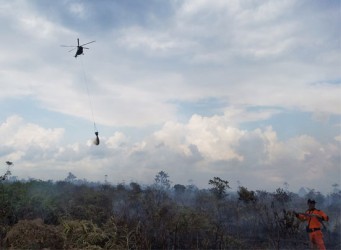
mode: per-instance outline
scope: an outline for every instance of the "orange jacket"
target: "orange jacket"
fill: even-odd
[[[298,214],[297,216],[300,220],[304,221],[304,220],[308,221],[308,228],[310,229],[315,228],[321,228],[321,221],[328,221],[329,219],[329,218],[323,211],[315,209],[311,210],[307,210],[304,214]]]

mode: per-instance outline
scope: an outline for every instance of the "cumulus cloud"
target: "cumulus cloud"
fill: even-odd
[[[51,159],[61,140],[64,134],[64,129],[60,128],[46,129],[35,124],[25,122],[20,116],[12,116],[7,118],[4,122],[0,124],[0,135],[2,139],[2,144],[0,148],[0,158],[4,161],[9,160],[15,162],[34,162],[35,160],[40,161],[43,159]]]
[[[298,187],[303,179],[313,186],[315,181],[321,186],[321,180],[330,178],[330,172],[339,173],[338,164],[335,164],[335,159],[339,158],[337,150],[338,146],[334,144],[322,144],[312,137],[307,135],[303,135],[291,138],[287,140],[279,140],[276,132],[270,127],[263,129],[256,129],[251,131],[241,130],[226,123],[226,117],[222,116],[207,117],[193,116],[187,124],[167,124],[159,131],[154,135],[157,142],[162,144],[175,151],[180,152],[184,155],[189,155],[185,150],[191,145],[195,146],[198,152],[203,157],[193,166],[204,168],[204,171],[212,174],[217,172],[229,176],[229,172],[235,178],[246,179],[255,186],[260,187],[259,181],[263,184],[262,179],[274,185],[280,185],[289,180],[293,182],[294,186]],[[252,176],[254,176],[253,180],[248,179]]]
[[[333,180],[337,182],[337,176],[330,173],[338,173],[338,162],[340,158],[337,144],[324,144],[312,137],[307,135],[296,136],[285,140],[280,140],[272,127],[243,130],[236,126],[229,123],[228,115],[224,114],[220,116],[203,117],[195,114],[186,123],[174,122],[168,122],[160,129],[140,140],[133,140],[122,132],[117,131],[110,137],[101,137],[101,145],[95,146],[88,142],[66,144],[61,141],[64,134],[63,129],[47,129],[34,124],[29,124],[19,117],[15,116],[10,117],[0,125],[0,134],[5,142],[1,147],[1,159],[14,161],[16,168],[21,170],[16,172],[23,177],[34,176],[45,179],[60,179],[71,171],[78,177],[90,180],[101,180],[106,173],[113,181],[132,180],[148,183],[152,182],[152,177],[161,169],[166,171],[173,178],[174,182],[185,183],[192,178],[200,187],[206,187],[208,177],[219,175],[231,181],[247,182],[250,188],[262,188],[280,186],[286,181],[293,187],[299,188],[303,179],[305,186],[316,187],[316,182],[326,190],[332,183],[327,183]],[[52,172],[59,173],[51,176]],[[322,185],[321,181],[328,182]]]
[[[0,129],[0,134],[3,139],[3,145],[11,147],[19,148],[24,150],[32,146],[41,147],[39,148],[46,149],[52,145],[59,142],[64,133],[64,129],[60,128],[52,129],[45,129],[35,124],[27,123],[20,117],[16,116],[12,116],[7,118],[5,122],[1,124]]]

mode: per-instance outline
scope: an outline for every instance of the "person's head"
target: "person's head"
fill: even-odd
[[[309,207],[309,209],[311,209],[315,208],[316,201],[311,199],[308,199],[307,204]]]

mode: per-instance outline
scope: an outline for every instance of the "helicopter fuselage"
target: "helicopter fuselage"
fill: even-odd
[[[76,58],[77,56],[83,54],[83,47],[82,46],[78,46],[77,51],[75,55]]]

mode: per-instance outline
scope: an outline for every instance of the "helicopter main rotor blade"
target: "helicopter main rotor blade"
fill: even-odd
[[[79,47],[79,38],[77,38],[78,45]]]
[[[68,51],[69,52],[70,52],[76,49],[78,47],[74,48]]]
[[[88,49],[90,48],[84,47],[82,48],[84,49]]]
[[[78,47],[76,46],[71,46],[63,45],[59,45],[62,47]]]
[[[94,42],[96,41],[93,41],[80,45],[81,46],[89,44]]]

